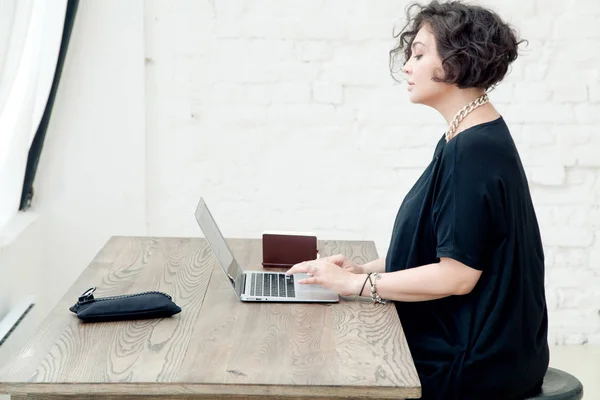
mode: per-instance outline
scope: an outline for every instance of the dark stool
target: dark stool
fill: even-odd
[[[560,370],[552,368],[548,368],[543,381],[542,392],[537,396],[529,398],[525,400],[579,400],[583,398],[583,386],[577,378],[570,374]]]

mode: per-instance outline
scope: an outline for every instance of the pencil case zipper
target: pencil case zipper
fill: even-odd
[[[139,293],[123,295],[97,298],[94,298],[93,295],[97,287],[92,287],[85,292],[79,297],[77,305],[78,306],[92,302],[103,301],[121,299],[125,298],[136,297],[149,294],[157,294],[165,296],[171,301],[172,297],[165,293],[158,291],[148,291]]]

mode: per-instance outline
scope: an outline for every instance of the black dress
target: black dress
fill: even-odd
[[[547,313],[544,284],[544,256],[538,224],[531,198],[528,183],[515,143],[503,117],[468,128],[448,142],[442,137],[435,150],[433,160],[406,196],[397,215],[386,260],[386,273],[438,262],[441,257],[450,257],[482,272],[481,278],[471,293],[422,302],[396,302],[396,307],[421,381],[424,399],[464,400],[473,399],[519,399],[539,392],[549,361],[547,334]]]

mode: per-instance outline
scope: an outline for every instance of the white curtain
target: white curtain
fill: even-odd
[[[0,233],[18,211],[29,149],[45,109],[55,72],[61,41],[67,4],[67,0],[0,0]]]

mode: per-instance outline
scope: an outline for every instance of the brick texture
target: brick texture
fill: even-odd
[[[430,160],[436,143],[446,128],[443,119],[433,110],[409,103],[404,85],[394,82],[388,70],[388,52],[394,44],[392,32],[401,27],[406,1],[328,0],[190,0],[174,2],[146,1],[146,49],[147,123],[147,162],[153,167],[147,181],[149,234],[200,234],[189,213],[200,195],[205,196],[226,236],[259,237],[264,229],[311,230],[323,238],[374,240],[381,255],[385,255],[395,214],[403,198]],[[551,342],[561,344],[600,342],[600,54],[600,6],[599,0],[509,0],[504,2],[482,1],[503,15],[529,41],[502,84],[489,95],[511,128],[527,170],[546,249],[548,302],[550,311]]]

